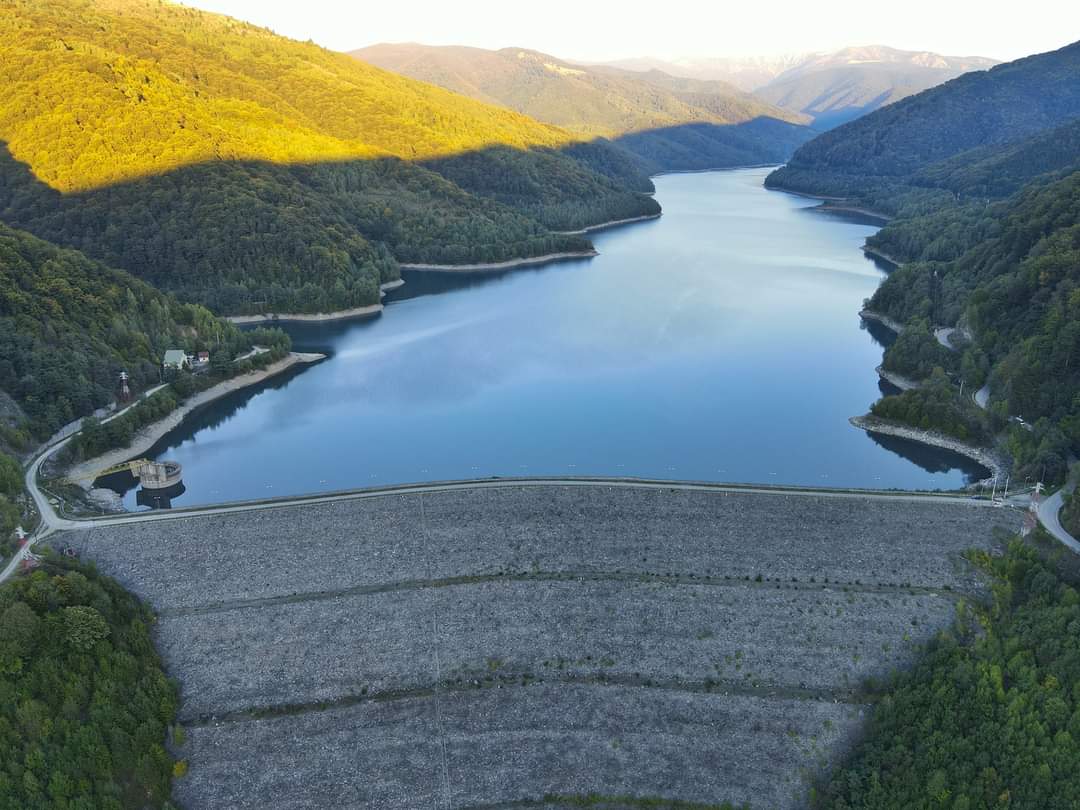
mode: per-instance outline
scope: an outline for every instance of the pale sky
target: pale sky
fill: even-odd
[[[960,0],[908,0],[888,3],[860,0],[742,0],[736,4],[713,0],[671,0],[640,5],[638,11],[626,0],[549,0],[522,2],[510,0],[247,0],[186,0],[184,4],[240,18],[296,39],[310,39],[332,50],[349,50],[380,42],[414,41],[429,44],[455,44],[489,48],[516,46],[543,51],[565,59],[602,60],[636,56],[668,58],[765,55],[835,50],[845,46],[878,44],[962,56],[984,56],[1007,60],[1057,48],[1080,38],[1080,3],[1067,0],[1026,0],[1019,2]]]

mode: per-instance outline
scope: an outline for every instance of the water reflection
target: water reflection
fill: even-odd
[[[405,482],[487,476],[585,474],[812,485],[953,489],[982,472],[952,453],[870,438],[847,423],[886,391],[874,371],[892,334],[872,322],[860,329],[857,313],[884,275],[859,249],[876,227],[831,213],[808,212],[815,202],[762,189],[763,170],[657,177],[664,218],[595,235],[599,257],[495,275],[405,273],[406,286],[388,293],[384,315],[363,321],[287,324],[297,349],[331,354],[331,360],[207,405],[151,451],[183,463],[189,504]],[[136,509],[135,493],[128,491],[124,503]]]
[[[867,432],[867,437],[877,445],[904,458],[929,473],[935,474],[946,473],[954,469],[960,469],[970,481],[988,477],[989,472],[974,461],[962,455],[932,447],[899,437]]]

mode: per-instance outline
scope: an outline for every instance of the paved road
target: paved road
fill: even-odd
[[[934,335],[940,345],[951,351],[956,351],[956,347],[950,342],[950,337],[956,329],[955,327],[940,327],[935,329],[934,330]]]
[[[25,484],[42,518],[38,529],[16,554],[0,574],[0,583],[12,575],[36,543],[58,531],[77,531],[97,527],[271,509],[301,504],[317,504],[401,494],[431,493],[462,489],[539,486],[576,486],[625,487],[643,489],[676,489],[684,491],[738,492],[877,499],[904,500],[914,502],[951,502],[960,505],[991,507],[990,501],[959,496],[818,489],[791,489],[779,487],[737,486],[699,482],[680,482],[626,478],[509,478],[440,482],[371,489],[179,509],[126,513],[95,518],[72,519],[59,516],[38,484],[39,472],[45,461],[64,447],[73,437],[69,437],[44,449],[26,469]],[[109,418],[116,418],[124,413],[125,409]]]
[[[46,495],[37,484],[40,470],[45,461],[67,445],[79,431],[75,431],[59,440],[45,446],[30,464],[25,473],[25,488],[32,498],[40,516],[40,523],[35,531],[18,550],[0,573],[0,582],[4,581],[14,573],[25,559],[30,555],[33,545],[57,531],[84,528],[84,523],[62,518],[55,512]],[[140,397],[124,408],[104,419],[101,423],[106,423],[120,417],[140,402],[168,385],[161,384],[144,392]]]
[[[1061,524],[1059,516],[1064,500],[1064,495],[1071,490],[1073,485],[1068,485],[1042,501],[1038,509],[1038,518],[1043,527],[1059,541],[1076,553],[1080,554],[1080,542],[1065,530]]]
[[[69,519],[57,514],[38,484],[38,472],[45,460],[64,446],[68,439],[43,451],[26,470],[26,486],[41,513],[41,524],[38,530],[0,575],[0,582],[12,573],[34,544],[58,531],[77,531],[106,526],[265,510],[303,504],[318,504],[402,494],[434,493],[463,489],[479,489],[507,487],[563,486],[586,487],[621,487],[641,489],[773,494],[800,496],[902,500],[912,502],[946,502],[975,507],[990,507],[990,501],[957,496],[911,493],[897,494],[884,492],[804,489],[788,489],[777,487],[736,486],[699,482],[680,482],[619,478],[507,478],[442,482],[391,487],[180,509],[136,512],[93,518]]]

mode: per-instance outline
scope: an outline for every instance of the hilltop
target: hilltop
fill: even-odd
[[[553,234],[612,219],[658,213],[645,172],[627,153],[499,107],[488,105],[226,17],[150,0],[51,0],[29,3],[5,0],[0,18],[0,78],[7,88],[0,109],[0,219],[124,269],[193,301],[230,313],[341,309],[378,302],[378,285],[397,278],[397,261],[482,262],[591,248],[586,239]]]
[[[786,167],[769,177],[772,186],[793,190],[834,195],[865,194],[869,188],[909,183],[914,175],[936,163],[977,147],[1000,145],[1050,129],[1080,115],[1080,42],[1058,50],[1000,65],[989,70],[966,74],[945,84],[912,96],[822,135],[799,148]]]
[[[846,48],[832,53],[809,55],[755,91],[755,95],[775,105],[811,116],[817,128],[831,128],[922,91],[934,87],[968,72],[987,69],[998,63],[994,60],[978,57],[954,57],[925,52],[902,51],[884,46]]]
[[[810,118],[780,109],[751,96],[724,82],[679,78],[657,70],[640,73],[610,67],[578,65],[529,49],[509,48],[496,51],[464,47],[439,47],[408,43],[377,45],[351,52],[357,59],[488,102],[497,104],[584,136],[609,138],[644,161],[650,171],[708,168],[783,161],[813,133],[804,126]]]
[[[926,89],[936,86],[967,72],[992,67],[998,61],[982,57],[957,57],[922,51],[906,51],[880,45],[845,48],[830,52],[780,55],[775,57],[709,58],[668,61],[644,58],[621,60],[609,64],[616,67],[640,71],[660,70],[675,76],[727,82],[769,104],[811,118],[816,129],[828,129]]]

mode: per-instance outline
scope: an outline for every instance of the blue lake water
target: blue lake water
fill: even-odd
[[[407,285],[389,295],[383,315],[365,321],[287,325],[296,349],[325,351],[331,359],[259,388],[237,393],[202,409],[156,446],[151,455],[181,461],[187,490],[175,506],[417,481],[517,475],[622,475],[735,482],[887,488],[956,488],[984,472],[962,457],[900,440],[877,439],[849,425],[848,417],[863,413],[883,392],[874,369],[881,361],[882,343],[861,325],[857,312],[885,275],[859,248],[877,225],[815,210],[816,202],[762,188],[765,169],[660,176],[655,180],[663,218],[594,234],[599,257],[494,275],[406,273]],[[137,509],[134,491],[126,492],[125,504]]]

